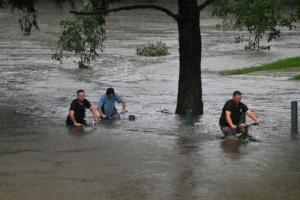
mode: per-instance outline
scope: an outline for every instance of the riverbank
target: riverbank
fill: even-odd
[[[258,72],[278,72],[291,73],[295,80],[300,80],[300,56],[298,57],[294,57],[280,60],[270,63],[264,64],[262,65],[249,67],[236,69],[232,70],[226,70],[221,72],[222,74],[227,75],[240,75]],[[295,73],[299,75],[295,76]]]

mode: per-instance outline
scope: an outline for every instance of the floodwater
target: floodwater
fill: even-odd
[[[264,63],[287,57],[299,55],[300,51],[299,28],[290,32],[285,30],[282,37],[271,44],[271,51],[243,51],[243,44],[235,44],[233,38],[234,32],[221,32],[215,29],[216,20],[207,15],[202,16],[203,56],[203,82],[205,114],[195,121],[194,126],[187,126],[183,118],[173,114],[176,104],[178,73],[178,46],[176,24],[163,14],[147,11],[125,12],[114,14],[107,18],[107,39],[104,51],[89,70],[81,70],[71,61],[67,61],[62,65],[50,59],[54,51],[59,29],[58,24],[65,14],[49,9],[40,13],[40,25],[41,31],[29,37],[23,37],[18,30],[17,18],[12,16],[9,11],[0,11],[0,100],[1,104],[0,117],[0,200],[50,200],[54,199],[67,200],[98,199],[138,200],[142,199],[161,200],[186,200],[190,199],[221,200],[254,200],[258,199],[271,200],[298,200],[300,196],[300,146],[299,137],[290,135],[290,100],[300,100],[300,82],[290,80],[289,76],[252,75],[242,76],[221,76],[216,72],[220,70]],[[75,91],[79,88],[85,89],[89,100],[94,103],[109,85],[113,87],[127,100],[129,112],[118,121],[99,123],[84,130],[68,130],[65,126],[65,120],[71,100],[75,97]],[[223,104],[237,88],[243,92],[243,101],[263,119],[261,126],[252,128],[251,133],[260,141],[238,146],[223,144],[220,138],[221,134],[218,127],[218,120]],[[165,41],[171,48],[171,55],[160,58],[144,58],[135,55],[135,46],[157,40]],[[127,119],[129,113],[137,116],[134,122]],[[87,121],[92,121],[89,113]]]

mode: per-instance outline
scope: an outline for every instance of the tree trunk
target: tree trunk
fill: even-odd
[[[200,18],[200,14],[198,9],[197,0],[178,0],[179,13],[178,16],[179,44],[180,67],[179,76],[178,92],[176,113],[181,115],[185,114],[188,108],[191,107],[194,115],[199,115],[203,114],[202,90],[201,73],[201,53],[202,49],[201,43],[200,24],[199,20]]]

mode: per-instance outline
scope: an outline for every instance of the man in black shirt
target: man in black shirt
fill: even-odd
[[[81,89],[77,91],[77,98],[73,100],[70,107],[68,116],[66,121],[66,125],[69,126],[74,126],[79,127],[83,125],[86,125],[85,116],[86,107],[88,109],[89,109],[95,120],[96,118],[96,113],[94,108],[92,107],[90,102],[86,99],[85,98],[85,94],[84,90],[81,90]]]
[[[237,91],[236,90],[233,94],[232,99],[228,100],[225,104],[222,110],[222,113],[219,122],[220,127],[224,135],[228,136],[231,135],[235,135],[239,132],[237,128],[237,127],[241,126],[245,126],[245,113],[249,117],[255,122],[259,124],[260,122],[259,118],[251,111],[248,108],[245,104],[241,102],[241,92]]]

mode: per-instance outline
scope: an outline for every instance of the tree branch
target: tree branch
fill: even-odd
[[[154,5],[133,5],[131,6],[124,6],[116,8],[109,9],[105,11],[93,12],[88,12],[74,11],[70,11],[70,13],[80,15],[95,15],[108,14],[114,12],[124,11],[127,10],[144,9],[152,9],[157,10],[163,12],[173,18],[177,21],[178,17],[179,16],[166,8],[160,6]]]
[[[95,9],[97,8],[97,2],[96,4],[95,0],[90,0],[90,1]]]
[[[201,11],[206,7],[214,2],[216,0],[207,0],[201,4],[198,8],[199,13]]]

